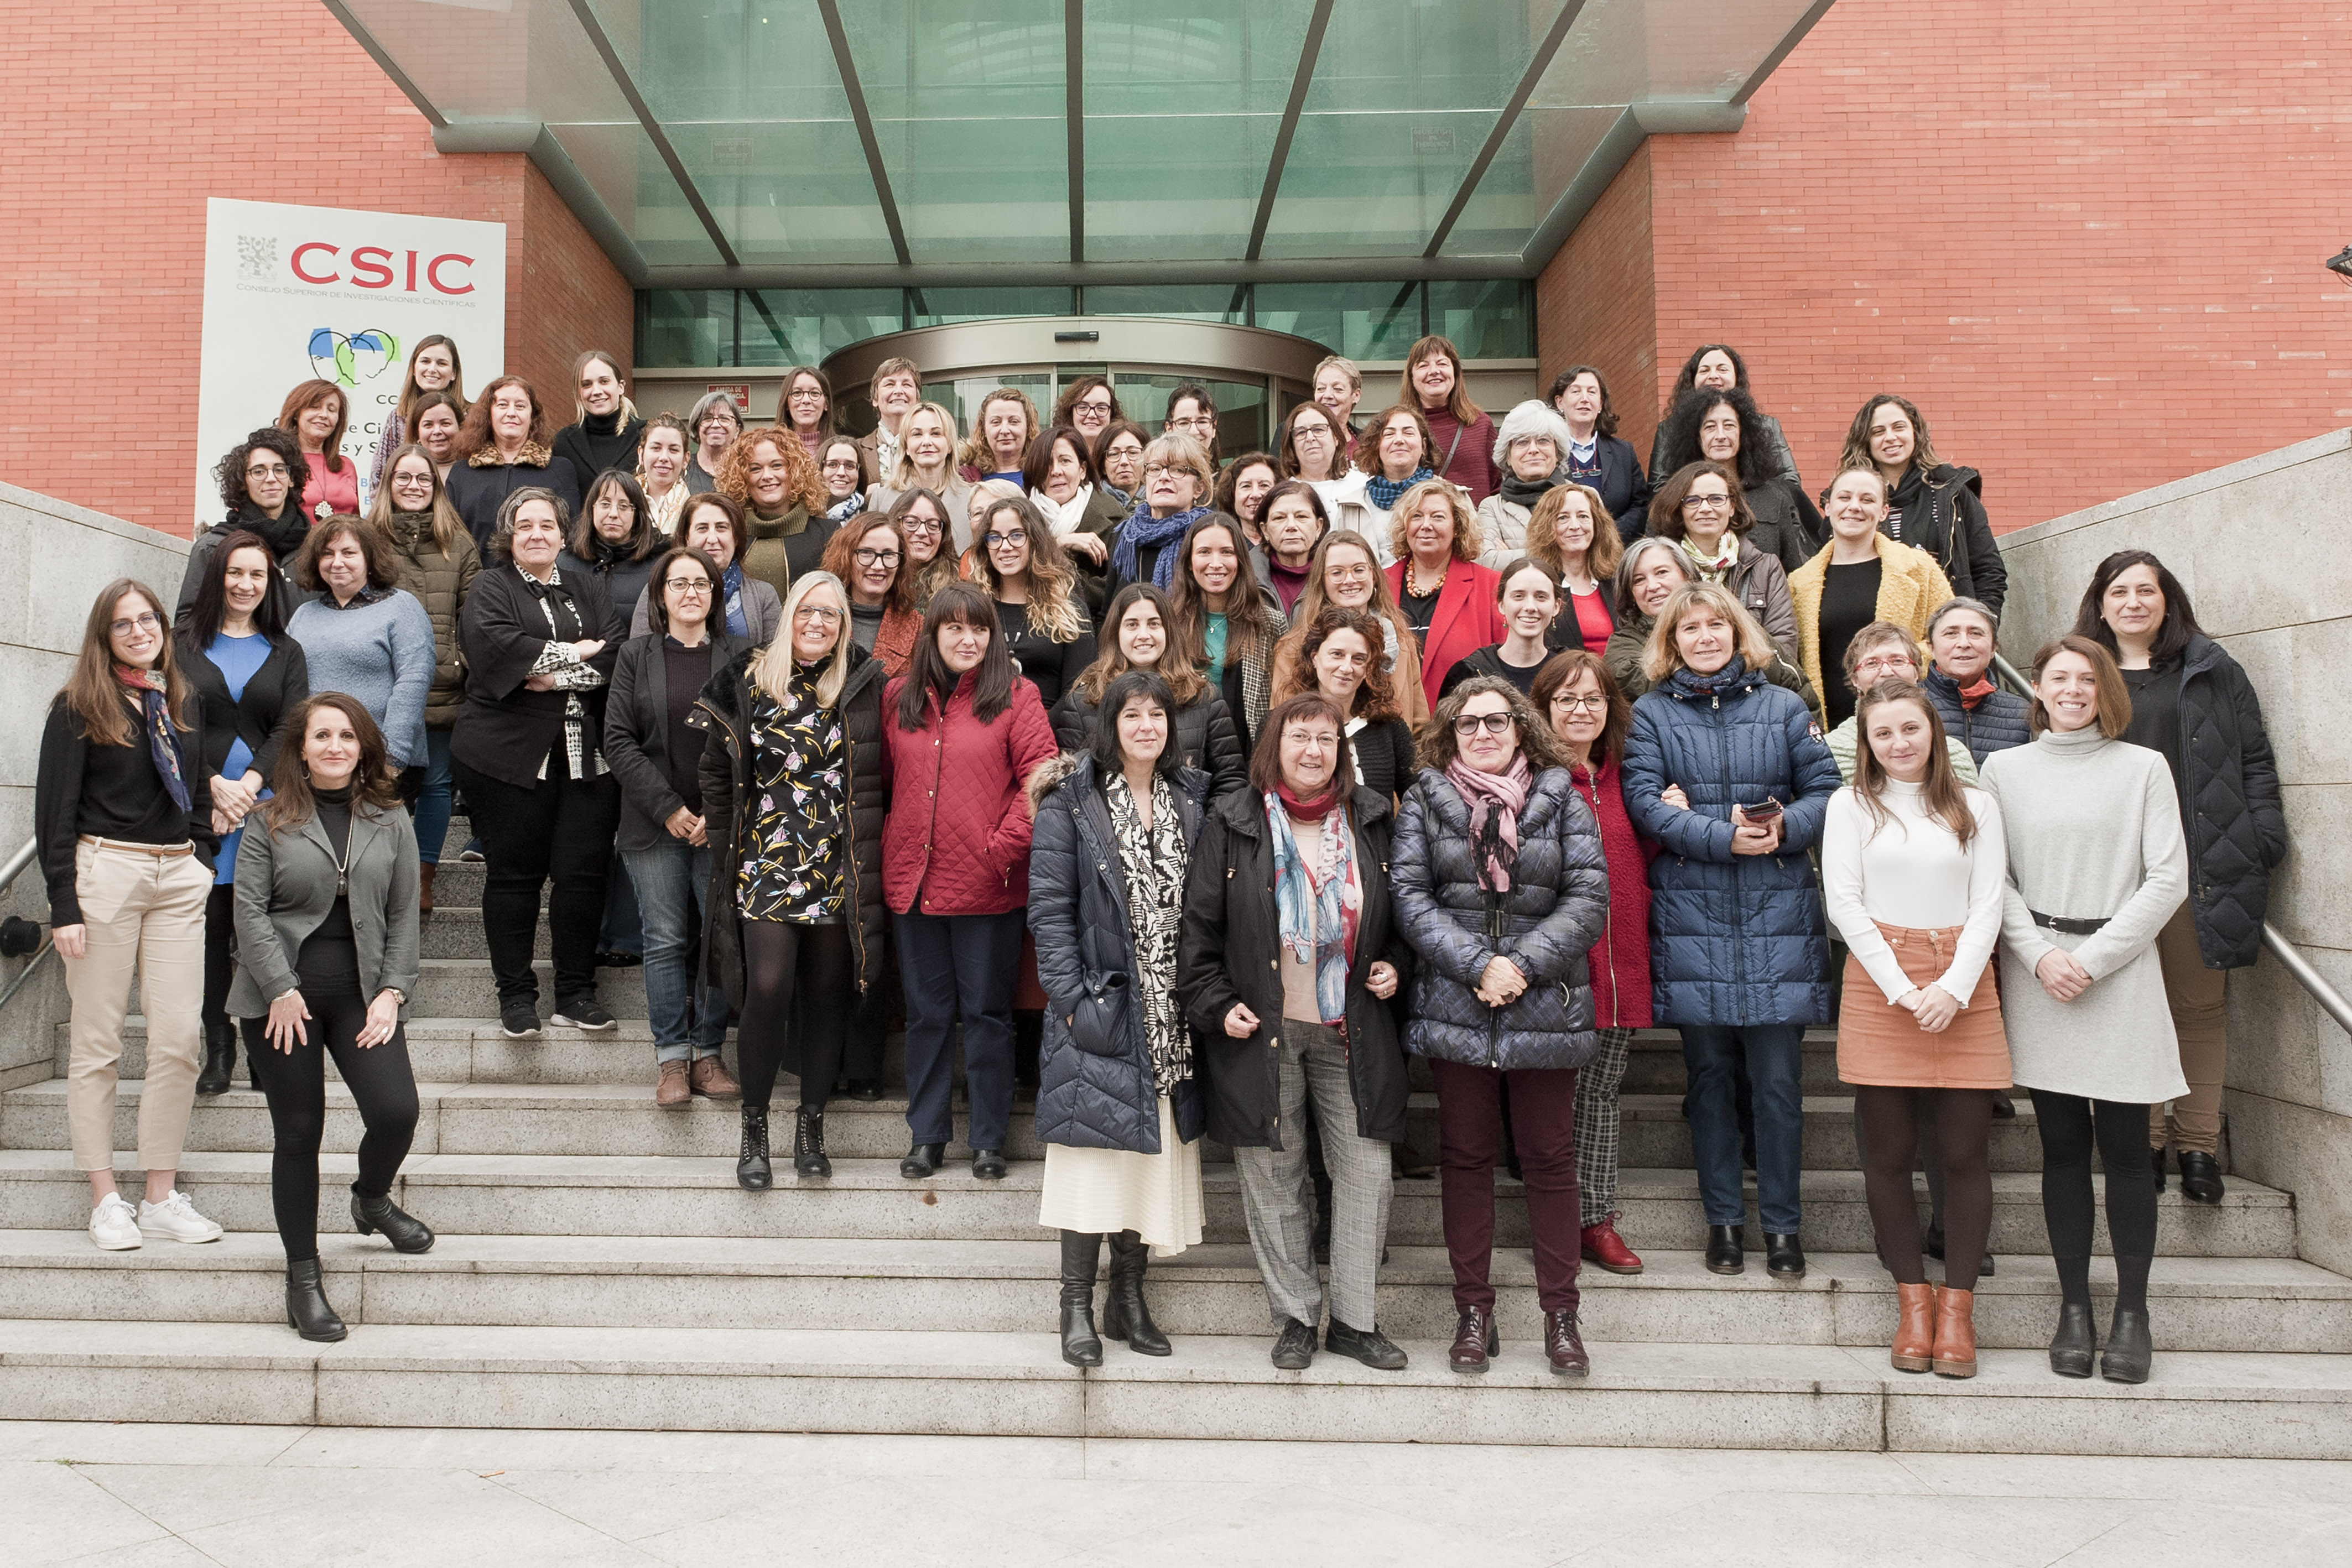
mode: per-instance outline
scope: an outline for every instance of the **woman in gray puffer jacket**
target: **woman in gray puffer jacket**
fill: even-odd
[[[1454,1270],[1457,1331],[1448,1359],[1455,1372],[1483,1373],[1498,1347],[1490,1271],[1501,1090],[1507,1079],[1513,1133],[1524,1174],[1549,1362],[1556,1375],[1583,1375],[1590,1367],[1577,1325],[1580,1224],[1575,1150],[1576,1072],[1599,1049],[1586,957],[1606,923],[1608,869],[1596,820],[1574,789],[1552,730],[1508,681],[1481,676],[1462,684],[1440,704],[1419,746],[1428,760],[1401,805],[1391,873],[1400,925],[1417,958],[1405,1049],[1430,1061],[1439,1097],[1443,1225]]]

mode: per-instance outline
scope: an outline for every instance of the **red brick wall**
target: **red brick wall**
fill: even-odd
[[[131,23],[124,6],[60,7],[0,0],[0,136],[10,217],[0,225],[0,358],[11,367],[0,388],[0,475],[11,482],[183,536],[217,512],[216,497],[192,496],[205,200],[213,195],[506,222],[509,225],[508,364],[546,385],[551,406],[568,420],[570,358],[586,338],[630,353],[631,290],[526,159],[517,154],[444,157],[434,151],[428,124],[324,8],[307,0],[213,0],[173,12],[168,28]],[[128,418],[89,418],[94,395]]]
[[[1537,280],[1540,395],[1567,366],[1588,362],[1601,369],[1619,423],[1618,434],[1647,458],[1660,392],[1657,361],[1658,326],[1654,251],[1650,143],[1645,143],[1629,162]]]
[[[2352,291],[2319,266],[2351,236],[2352,8],[2341,0],[2196,0],[2158,12],[2126,0],[1978,0],[1967,5],[1840,0],[1760,90],[1740,134],[1650,140],[1657,351],[1665,384],[1696,343],[1720,339],[1740,346],[1765,408],[1781,419],[1810,487],[1827,480],[1851,415],[1871,392],[1898,391],[1922,405],[1940,455],[1980,468],[1995,527],[2016,528],[2299,441],[2352,422]]]

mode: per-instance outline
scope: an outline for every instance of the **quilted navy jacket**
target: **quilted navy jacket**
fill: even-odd
[[[1998,686],[1971,710],[1965,706],[1955,680],[1941,672],[1931,668],[1921,685],[1937,711],[1950,737],[1960,739],[1979,768],[1991,754],[2032,742],[2030,702],[2016,694]]]
[[[1048,762],[1032,779],[1031,795],[1037,801],[1030,853],[1028,917],[1040,983],[1047,997],[1035,1113],[1040,1142],[1149,1154],[1161,1153],[1158,1098],[1149,1055],[1130,924],[1127,885],[1107,801],[1091,756]],[[1187,850],[1198,841],[1210,784],[1209,774],[1185,767],[1172,781]],[[1205,1113],[1196,1077],[1176,1083],[1171,1096],[1179,1134],[1188,1144],[1202,1136]]]
[[[1417,956],[1404,1048],[1425,1058],[1510,1070],[1581,1068],[1599,1050],[1587,956],[1602,931],[1608,910],[1608,874],[1598,824],[1564,768],[1549,768],[1535,777],[1518,822],[1519,844],[1508,892],[1496,897],[1478,886],[1471,847],[1469,810],[1454,785],[1435,770],[1423,769],[1402,800],[1393,846],[1391,880],[1400,926]],[[1511,961],[1527,977],[1528,988],[1507,1008],[1491,1009],[1475,994],[1487,964],[1498,955]]]
[[[1664,852],[1651,863],[1654,1008],[1659,1024],[1741,1026],[1819,1023],[1830,1019],[1824,909],[1807,852],[1821,840],[1829,799],[1842,785],[1835,761],[1801,701],[1738,661],[1709,677],[1681,668],[1638,700],[1624,756],[1624,795],[1636,829],[1659,841]],[[1785,805],[1780,852],[1761,856],[1733,856],[1731,806],[1759,804],[1770,796]],[[1660,799],[1668,784],[1681,785],[1691,809],[1678,810]]]

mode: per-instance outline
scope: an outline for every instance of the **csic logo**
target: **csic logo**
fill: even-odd
[[[346,335],[323,327],[313,329],[309,336],[308,352],[317,376],[343,387],[354,387],[362,379],[372,379],[398,361],[399,340],[394,334],[380,329],[366,329]]]
[[[299,281],[316,286],[341,283],[369,289],[393,289],[415,295],[423,287],[445,296],[462,296],[476,291],[469,276],[474,257],[452,252],[430,256],[415,249],[397,252],[375,245],[352,247],[346,257],[338,245],[314,241],[297,246],[288,259],[290,269]]]

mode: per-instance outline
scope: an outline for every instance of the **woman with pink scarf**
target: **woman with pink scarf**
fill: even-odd
[[[1574,1129],[1577,1072],[1600,1049],[1587,958],[1608,917],[1608,874],[1598,823],[1572,784],[1561,746],[1527,697],[1507,680],[1486,675],[1465,682],[1441,702],[1416,747],[1425,762],[1401,806],[1391,872],[1398,921],[1416,959],[1404,1049],[1429,1060],[1438,1090],[1442,1214],[1459,1318],[1448,1364],[1458,1373],[1484,1373],[1500,1348],[1489,1270],[1494,1237],[1494,1168],[1499,1156],[1500,1096],[1507,1080],[1513,1136],[1524,1175],[1548,1365],[1557,1375],[1582,1376],[1590,1370],[1578,1323],[1580,1220]]]

